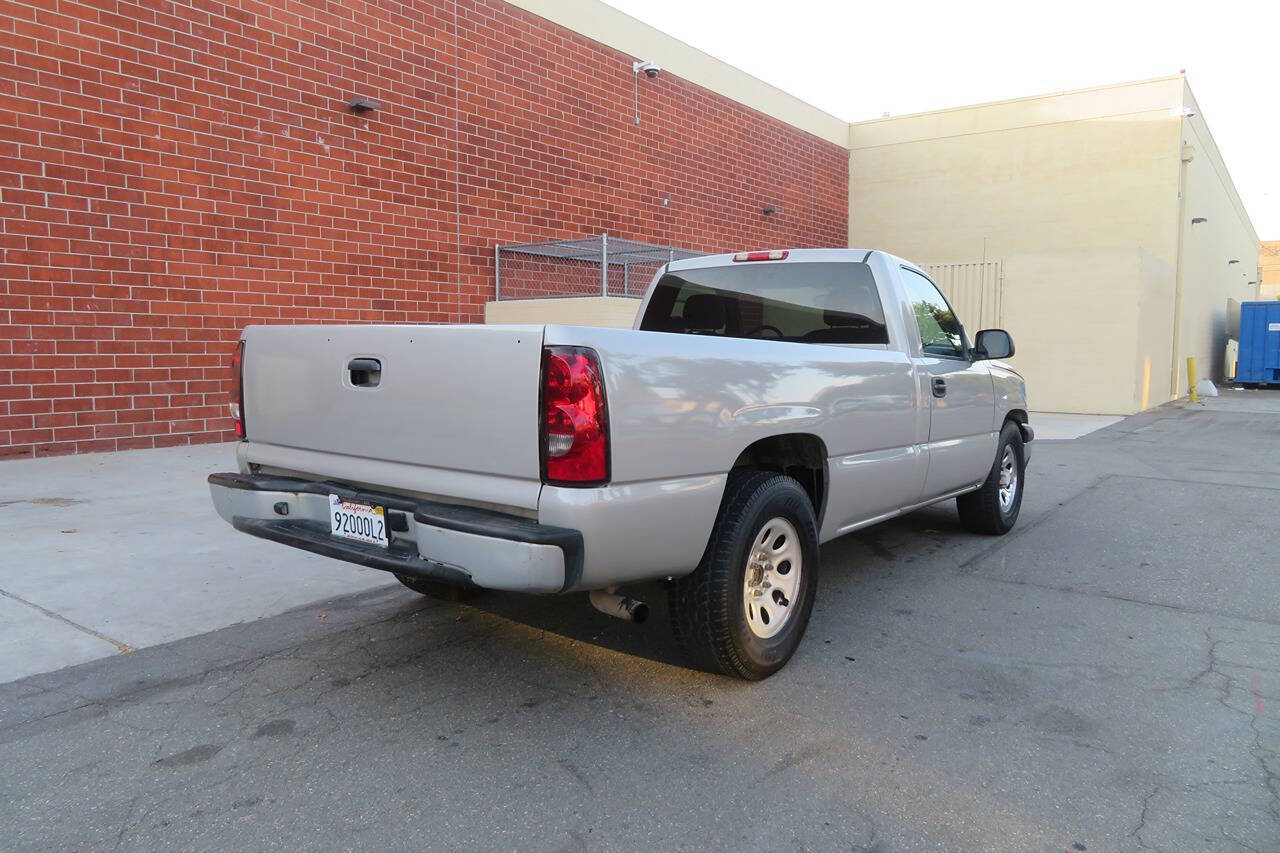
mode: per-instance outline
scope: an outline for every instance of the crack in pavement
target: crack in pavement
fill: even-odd
[[[1260,713],[1259,688],[1253,686],[1261,683],[1254,670],[1248,689],[1224,669],[1230,665],[1240,669],[1253,669],[1250,665],[1224,659],[1219,649],[1223,644],[1251,642],[1247,639],[1220,639],[1214,636],[1215,630],[1221,632],[1228,629],[1215,629],[1211,627],[1204,632],[1210,643],[1208,651],[1209,667],[1191,680],[1193,685],[1205,675],[1212,674],[1220,678],[1216,700],[1225,710],[1246,717],[1252,736],[1249,752],[1259,766],[1264,786],[1272,797],[1268,808],[1273,818],[1280,821],[1280,777],[1273,770],[1270,763],[1280,757],[1280,751],[1263,742],[1263,733],[1257,724],[1264,714]],[[1245,701],[1245,709],[1232,704],[1232,690],[1256,701],[1253,705]],[[1266,640],[1251,640],[1263,645],[1280,646],[1280,643]]]
[[[1149,794],[1143,797],[1137,826],[1130,832],[1130,836],[1136,840],[1140,849],[1150,849],[1146,844],[1142,836],[1142,832],[1146,828],[1151,800],[1161,791],[1161,785],[1156,785]]]
[[[136,651],[134,647],[91,628],[71,620],[60,614],[6,590],[0,588],[0,595],[31,608],[56,621],[115,646],[121,654],[126,654]]]
[[[1196,609],[1180,605],[1146,600],[1119,594],[1084,590],[1067,586],[1062,586],[1019,579],[1000,578],[976,573],[956,573],[965,576],[988,582],[1029,587],[1072,595],[1118,601],[1136,605],[1163,609],[1190,615],[1225,618],[1272,627],[1280,627],[1280,621],[1265,619],[1255,616],[1211,610]]]
[[[1229,652],[1231,646],[1251,643],[1280,647],[1280,642],[1243,636],[1227,637],[1221,635],[1234,629],[1210,626],[1205,631],[1207,666],[1191,677],[1182,688],[1188,690],[1203,686],[1214,693],[1214,701],[1228,712],[1246,718],[1251,736],[1247,751],[1259,768],[1263,788],[1270,795],[1266,809],[1272,819],[1280,822],[1280,776],[1272,766],[1280,757],[1280,744],[1274,746],[1264,741],[1264,734],[1258,724],[1266,716],[1261,711],[1259,677],[1256,665],[1224,657],[1224,648]],[[1239,806],[1256,808],[1260,806],[1233,798],[1222,796],[1208,789],[1211,784],[1253,784],[1248,780],[1226,780],[1217,782],[1202,782],[1185,786],[1186,791],[1199,791]],[[1228,668],[1249,671],[1248,688],[1243,685],[1245,678],[1231,675]],[[1144,802],[1141,825],[1146,823],[1146,808],[1155,791]],[[1234,703],[1233,698],[1245,697],[1243,702]],[[1247,846],[1234,837],[1231,842]]]

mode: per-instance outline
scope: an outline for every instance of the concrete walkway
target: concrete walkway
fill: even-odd
[[[235,470],[233,445],[222,444],[0,462],[0,526],[4,530],[0,553],[0,683],[273,615],[315,601],[395,583],[389,575],[296,551],[236,533],[213,512],[204,478],[212,471]]]
[[[1032,412],[1029,419],[1034,428],[1037,440],[1070,440],[1082,437],[1096,431],[1119,422],[1124,419],[1118,416],[1040,412]]]

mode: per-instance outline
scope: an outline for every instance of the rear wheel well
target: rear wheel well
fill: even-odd
[[[793,478],[801,485],[811,502],[816,517],[821,525],[827,488],[826,448],[824,442],[815,435],[797,433],[772,436],[754,442],[739,454],[731,470],[759,470],[774,471]]]

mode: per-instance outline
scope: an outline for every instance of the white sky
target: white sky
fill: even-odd
[[[1183,68],[1261,240],[1280,239],[1280,0],[1201,0],[1197,3],[1076,0],[1072,2],[991,2],[883,0],[874,3],[830,0],[605,0],[608,4],[843,119],[856,120],[956,106],[1169,75]]]

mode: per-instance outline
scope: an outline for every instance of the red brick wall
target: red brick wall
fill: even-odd
[[[492,245],[599,234],[712,250],[759,247],[845,245],[848,158],[844,150],[672,76],[640,80],[641,126],[633,124],[632,58],[497,1],[220,2],[0,0],[0,457],[179,444],[228,438],[226,362],[239,329],[250,322],[446,322],[478,320],[493,288]],[[366,119],[343,109],[354,94],[376,99],[383,107]],[[761,216],[766,201],[780,205],[780,215]]]

